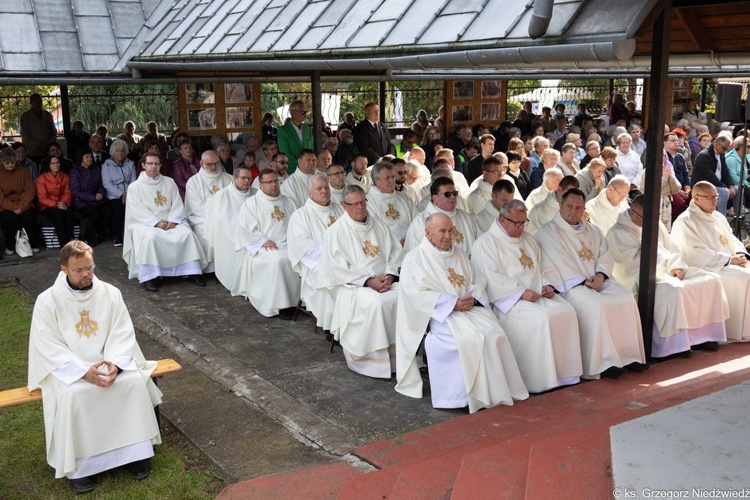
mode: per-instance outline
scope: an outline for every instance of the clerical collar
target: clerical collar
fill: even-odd
[[[580,221],[579,223],[574,225],[575,224],[569,224],[570,227],[575,230],[580,230],[581,226],[581,225]]]
[[[152,178],[145,174],[145,171],[144,173],[144,178],[148,181],[146,182],[154,183],[154,184],[160,181],[160,174],[156,174],[158,175],[154,178]]]
[[[81,288],[74,287],[70,282],[68,277],[66,274],[66,283],[70,291],[74,292],[75,293],[81,293],[89,291],[93,288],[93,279],[91,284],[87,287]]]

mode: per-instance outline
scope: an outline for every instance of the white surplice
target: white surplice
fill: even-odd
[[[390,291],[381,294],[363,284],[370,278],[388,274],[397,276],[403,258],[402,247],[390,230],[383,224],[369,215],[365,222],[357,222],[345,214],[324,233],[319,286],[331,292],[335,299],[335,308],[330,331],[342,345],[348,367],[357,373],[378,378],[390,378],[395,368],[395,352],[394,354],[397,299],[397,283],[393,284]]]
[[[162,276],[174,276],[199,275],[207,265],[202,242],[192,230],[186,220],[186,211],[177,187],[173,179],[160,175],[153,179],[142,172],[137,181],[129,185],[126,205],[125,234],[123,248],[123,258],[128,265],[130,279],[138,277],[140,283]],[[167,220],[177,225],[173,229],[164,230],[154,226],[161,220]]]
[[[739,253],[748,253],[743,244],[732,234],[731,229],[725,217],[716,211],[710,214],[704,212],[695,203],[691,202],[688,209],[679,216],[673,224],[671,236],[673,243],[679,248],[682,258],[688,265],[716,273],[720,278],[728,300],[730,316],[726,323],[726,335],[729,340],[740,341],[750,340],[750,268],[728,264],[731,257]]]
[[[393,233],[397,240],[401,241],[405,240],[410,223],[411,224],[414,214],[414,205],[406,194],[398,192],[387,194],[382,193],[377,187],[373,185],[367,195],[368,207],[369,214],[384,223]]]
[[[493,184],[486,182],[482,175],[473,181],[470,187],[471,191],[467,199],[467,212],[476,215],[482,210],[491,199]],[[516,200],[524,201],[519,191],[515,186],[515,181],[512,176],[503,176],[499,180],[507,180],[514,184],[514,189],[513,195]]]
[[[247,290],[247,297],[258,312],[268,318],[277,315],[281,309],[297,306],[300,296],[300,277],[292,268],[287,249],[287,232],[289,219],[296,208],[295,201],[284,196],[271,197],[259,190],[255,195],[247,199],[241,209],[238,217],[235,250],[244,252],[245,256],[242,268],[238,271],[241,275],[240,289]],[[268,250],[262,247],[269,240],[275,242],[277,250]]]
[[[531,191],[531,192],[524,202],[529,212],[532,210],[534,206],[544,201],[551,192],[543,182],[542,185],[538,187]]]
[[[331,202],[340,206],[341,206],[341,202],[343,201],[343,192],[344,188],[338,189],[334,188],[329,182],[329,185],[331,193]]]
[[[222,168],[213,173],[208,172],[202,168],[193,176],[186,183],[185,206],[188,222],[203,244],[203,249],[208,264],[203,271],[208,273],[215,271],[213,249],[204,238],[204,226],[206,219],[206,204],[209,199],[220,190],[232,183],[232,176]]]
[[[207,201],[205,210],[206,216],[203,237],[207,244],[213,250],[216,277],[233,296],[247,296],[247,291],[241,286],[244,281],[241,277],[240,271],[243,267],[245,258],[245,250],[236,250],[237,219],[244,202],[257,192],[253,187],[244,192],[237,189],[232,181],[228,186],[220,190]]]
[[[632,294],[612,279],[613,260],[602,231],[584,220],[575,228],[566,223],[558,213],[554,218],[539,229],[535,236],[543,251],[543,259],[555,264],[563,283],[554,286],[576,310],[579,326],[584,377],[594,378],[609,367],[622,367],[634,362],[645,363],[645,356],[638,308]],[[599,292],[584,286],[583,282],[600,272],[608,276]]]
[[[370,170],[369,168],[365,175],[364,174],[360,180],[356,179],[351,171],[346,175],[345,179],[346,185],[356,185],[362,188],[367,194],[372,186],[372,181],[370,175]]]
[[[400,285],[397,327],[397,391],[411,397],[422,398],[422,383],[416,360],[417,350],[429,324],[430,330],[425,341],[433,406],[437,408],[458,408],[468,406],[471,413],[500,404],[512,405],[514,400],[526,399],[528,395],[507,337],[488,307],[483,279],[476,274],[468,257],[456,245],[447,251],[439,251],[426,237],[416,249],[408,253],[404,261]],[[462,312],[453,311],[457,300],[471,297],[483,304]]]
[[[156,362],[145,360],[137,343],[133,326],[119,290],[95,278],[91,288],[85,291],[73,290],[68,284],[66,275],[60,271],[53,286],[40,294],[35,304],[30,331],[28,389],[42,388],[47,456],[47,461],[55,470],[55,477],[81,478],[153,456],[153,444],[160,444],[161,439],[153,408],[161,402],[161,393],[151,380],[150,375],[156,367]],[[111,361],[122,370],[109,388],[98,387],[82,379],[90,367],[103,360]]]
[[[404,248],[407,253],[416,248],[425,236],[424,230],[427,217],[436,213],[442,213],[450,218],[453,224],[453,243],[457,245],[468,255],[470,255],[472,246],[478,234],[478,230],[473,216],[459,209],[450,212],[446,212],[438,208],[431,202],[425,210],[416,215],[409,228]]]
[[[577,318],[573,307],[557,295],[550,299],[541,297],[536,303],[520,299],[526,290],[532,290],[541,295],[543,286],[562,282],[553,265],[542,258],[541,249],[533,236],[524,232],[519,239],[510,237],[498,223],[493,223],[487,232],[480,236],[474,244],[472,259],[474,266],[487,284],[487,293],[494,312],[509,338],[525,384],[530,392],[540,392],[564,385],[577,383],[582,373],[582,366]]]
[[[333,296],[328,290],[319,288],[322,251],[322,242],[325,231],[331,226],[344,214],[342,206],[331,202],[326,206],[320,205],[308,198],[304,206],[293,213],[289,221],[287,237],[289,258],[293,268],[301,276],[301,297],[307,308],[316,318],[317,326],[327,330],[331,329],[332,320],[335,303]]]
[[[499,217],[499,210],[489,201],[484,209],[475,216],[475,220],[479,235],[480,235],[488,231],[492,225]]]
[[[725,321],[730,314],[720,281],[716,276],[697,268],[688,267],[671,243],[669,234],[665,226],[659,221],[659,237],[656,267],[656,286],[654,312],[654,328],[660,338],[675,337],[666,343],[655,337],[652,343],[652,356],[662,357],[688,350],[692,345],[709,341],[726,341]],[[642,228],[633,223],[627,211],[620,214],[617,222],[606,235],[614,260],[613,277],[636,296],[638,292],[642,237]],[[685,274],[682,280],[671,276],[672,270],[682,270]]]
[[[623,200],[619,205],[612,205],[607,196],[607,189],[603,189],[594,199],[590,200],[586,203],[585,208],[590,217],[590,222],[596,226],[606,235],[610,228],[618,221],[618,216],[629,208],[627,199]]]
[[[559,212],[560,204],[557,198],[557,192],[553,191],[542,201],[536,204],[528,213],[528,218],[530,222],[526,229],[526,231],[533,235],[545,224],[553,219]]]
[[[300,207],[305,204],[308,197],[308,181],[313,174],[305,174],[300,169],[296,169],[281,185],[281,195],[293,201],[296,207]]]

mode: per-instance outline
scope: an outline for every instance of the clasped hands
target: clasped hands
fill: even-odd
[[[585,286],[594,290],[599,291],[602,287],[604,283],[604,274],[598,273],[592,277],[586,280],[584,283]]]
[[[156,227],[165,230],[170,230],[176,227],[176,224],[166,220],[161,220],[154,226]]]
[[[542,289],[542,293],[540,294],[530,289],[525,290],[521,296],[521,300],[532,302],[537,302],[541,297],[548,298],[552,298],[555,292],[553,287],[549,285],[544,285]]]
[[[100,387],[108,387],[113,384],[118,373],[118,367],[109,361],[104,360],[91,366],[82,378],[88,382]]]
[[[743,267],[747,267],[748,266],[748,262],[747,258],[745,254],[738,254],[736,255],[731,257],[729,263]]]
[[[386,275],[380,276],[372,277],[366,280],[365,285],[366,286],[371,288],[379,293],[384,293],[390,290],[394,279],[392,275]]]

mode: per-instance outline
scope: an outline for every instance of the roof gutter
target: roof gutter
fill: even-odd
[[[528,27],[528,33],[531,39],[536,39],[545,35],[551,22],[554,0],[534,0],[533,11]]]

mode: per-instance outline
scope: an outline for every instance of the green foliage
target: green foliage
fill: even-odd
[[[35,93],[39,93],[43,98],[43,104],[46,109],[53,109],[57,108],[59,100],[59,96],[44,97],[50,95],[56,88],[56,86],[32,85],[15,85],[11,86],[0,86],[0,122],[4,131],[13,131],[17,133],[19,128],[19,123],[21,114],[30,108],[29,100],[29,96]]]

